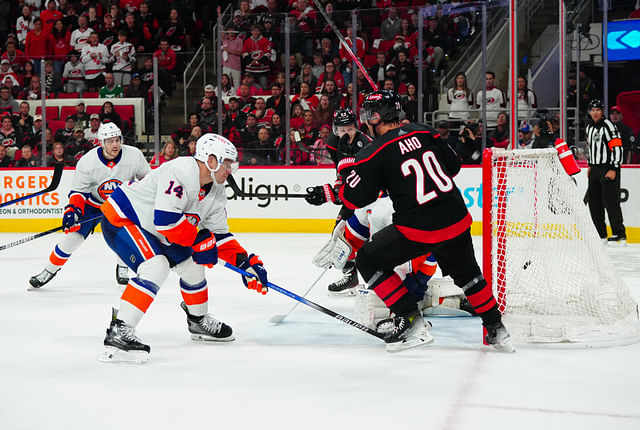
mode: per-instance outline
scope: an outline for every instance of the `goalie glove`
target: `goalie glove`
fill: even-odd
[[[258,256],[254,254],[250,254],[238,267],[243,270],[256,276],[253,277],[247,276],[242,277],[243,282],[246,287],[264,295],[268,293],[268,281],[267,272],[263,265],[263,263]]]
[[[334,267],[338,269],[342,269],[348,260],[353,248],[347,241],[344,234],[346,226],[346,221],[342,220],[336,226],[328,243],[323,246],[313,259],[314,265],[324,268]]]

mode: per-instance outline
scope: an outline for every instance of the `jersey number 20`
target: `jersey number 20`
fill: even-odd
[[[431,150],[423,153],[421,164],[417,159],[411,158],[402,163],[401,170],[405,177],[415,173],[416,177],[416,199],[419,205],[424,204],[437,197],[437,193],[433,190],[425,194],[425,171],[439,190],[443,193],[451,191],[454,185],[450,177],[447,176],[440,165],[435,155]]]

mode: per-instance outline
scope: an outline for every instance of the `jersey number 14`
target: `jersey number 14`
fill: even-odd
[[[402,173],[406,177],[414,173],[416,177],[416,199],[419,205],[424,204],[437,197],[435,190],[425,193],[425,171],[439,190],[443,193],[450,192],[453,188],[454,184],[451,178],[444,172],[435,155],[432,151],[425,151],[422,156],[422,163],[413,158],[407,160],[402,163],[401,168]]]

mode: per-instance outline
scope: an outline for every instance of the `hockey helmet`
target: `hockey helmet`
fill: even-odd
[[[106,122],[108,123],[103,123],[100,127],[98,131],[98,138],[101,144],[103,144],[105,140],[111,138],[116,137],[120,137],[122,140],[122,134],[120,128],[116,124],[111,122]]]
[[[592,99],[589,103],[589,110],[594,109],[600,109],[604,111],[604,106],[603,102],[599,99]]]
[[[225,160],[232,160],[231,170],[234,174],[238,167],[237,157],[238,153],[236,147],[229,140],[222,136],[212,133],[208,133],[203,135],[197,140],[194,158],[204,163],[213,175],[223,164]],[[208,161],[210,155],[214,155],[218,163],[216,168],[212,170],[209,166]]]
[[[383,122],[392,122],[400,120],[401,112],[401,103],[400,98],[394,91],[388,90],[379,90],[371,93],[366,96],[362,106],[362,117],[365,121],[374,120],[378,117],[376,124]]]
[[[345,108],[336,110],[333,116],[333,125],[332,130],[334,134],[339,135],[338,127],[352,125],[357,128],[356,117],[351,108]]]

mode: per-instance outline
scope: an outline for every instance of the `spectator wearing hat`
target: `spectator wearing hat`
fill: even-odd
[[[610,121],[616,126],[622,140],[622,144],[624,153],[623,158],[623,163],[631,163],[634,153],[635,155],[636,146],[635,137],[632,129],[623,123],[623,116],[619,106],[615,105],[609,109],[610,116],[609,117]]]
[[[237,29],[232,24],[223,32],[222,39],[222,46],[223,68],[222,72],[230,77],[232,86],[236,86],[240,84],[241,80],[242,70],[243,41],[237,35]]]
[[[86,112],[85,103],[81,101],[76,104],[75,108],[76,112],[72,116],[75,122],[75,124],[85,128],[89,127],[90,119],[90,115]]]
[[[89,141],[92,145],[97,146],[100,144],[100,139],[98,133],[99,129],[101,125],[100,116],[95,113],[90,115],[89,127],[84,129],[84,138]]]
[[[84,65],[80,60],[80,53],[74,50],[69,53],[69,59],[65,65],[62,77],[65,82],[65,88],[66,92],[78,92],[81,97],[85,89],[85,72]]]
[[[395,36],[401,32],[401,19],[398,15],[398,11],[396,7],[392,7],[388,9],[388,15],[386,19],[381,23],[380,27],[381,31],[380,33],[383,40],[393,40]]]
[[[65,119],[65,126],[57,130],[54,136],[54,141],[62,142],[66,144],[69,139],[73,137],[74,130],[75,126],[75,121],[71,115]]]
[[[20,88],[20,82],[18,76],[11,67],[10,61],[7,59],[2,59],[0,62],[0,87],[7,87],[12,91],[16,90]]]
[[[138,73],[133,73],[131,76],[131,81],[129,86],[125,90],[125,97],[139,97],[145,99],[145,104],[148,97],[148,92],[142,84],[142,79]]]
[[[208,99],[211,104],[213,109],[216,110],[217,106],[217,100],[215,88],[213,84],[207,84],[204,88],[203,92],[203,96],[196,102],[194,107],[194,111],[199,114],[202,109],[202,105],[205,99]]]
[[[41,166],[41,162],[40,158],[36,158],[33,153],[31,145],[32,144],[26,143],[20,149],[21,153],[21,157],[19,159],[15,164],[16,167],[21,168],[28,168],[39,167]]]
[[[520,127],[519,146],[517,146],[521,149],[531,149],[533,146],[534,138],[533,127],[526,122],[523,122]]]
[[[392,63],[386,66],[385,73],[385,80],[383,83],[383,89],[393,90],[401,94],[406,94],[406,86],[402,85],[405,87],[403,92],[400,88],[401,84],[398,78],[396,66]],[[392,81],[390,86],[389,81]]]
[[[427,45],[433,48],[434,52],[433,65],[434,70],[439,70],[444,55],[449,51],[448,37],[444,31],[439,25],[437,17],[433,16],[428,18],[428,25],[424,34],[424,39]]]
[[[10,115],[15,112],[18,112],[19,108],[18,102],[12,97],[10,88],[6,86],[2,86],[0,89],[0,114],[6,113]]]
[[[81,52],[83,48],[89,44],[89,39],[90,35],[94,33],[94,29],[88,26],[88,20],[86,16],[80,15],[77,20],[78,28],[71,33],[70,40],[70,45],[72,49]]]
[[[114,63],[112,67],[114,78],[116,85],[125,87],[129,85],[131,80],[131,75],[135,62],[136,49],[132,44],[127,41],[127,33],[121,29],[118,34],[118,42],[111,45],[110,49],[110,53],[113,59]]]
[[[38,114],[34,116],[33,121],[31,125],[27,127],[16,127],[18,134],[18,146],[19,146],[25,143],[30,143],[33,148],[37,148],[41,144],[42,138],[42,116]],[[45,149],[50,151],[50,146]]]
[[[105,84],[99,91],[99,98],[122,98],[124,94],[123,88],[115,82],[114,73],[105,73],[104,76]]]
[[[85,154],[89,151],[95,146],[88,141],[88,140],[84,138],[84,129],[80,126],[75,126],[73,129],[73,133],[71,137],[66,140],[64,147],[64,152],[68,154],[74,158],[76,162]]]
[[[447,121],[438,121],[437,125],[437,129],[440,136],[441,141],[446,142],[451,148],[455,148],[459,145],[459,140],[457,136],[450,133],[449,130],[449,125]]]
[[[40,14],[40,18],[42,21],[42,28],[45,33],[50,34],[53,27],[56,21],[63,18],[63,14],[58,10],[56,8],[57,5],[55,0],[47,0],[45,8]]]

